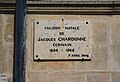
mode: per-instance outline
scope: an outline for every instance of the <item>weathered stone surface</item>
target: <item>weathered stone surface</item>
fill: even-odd
[[[8,82],[14,82],[12,81],[13,79],[13,44],[11,44],[11,41],[8,45],[7,42],[4,46],[4,52],[5,50],[4,55],[4,74],[6,74],[8,78]]]
[[[8,16],[6,29],[5,30],[5,35],[4,36],[6,41],[9,42],[13,42],[14,38],[13,39],[14,35],[13,37],[14,33],[14,16],[10,15],[12,16]]]
[[[0,73],[3,73],[3,68],[4,70],[3,64],[4,66],[3,62],[4,64],[4,56],[3,52],[2,39],[2,35],[3,37],[2,32],[2,16],[0,14]]]
[[[3,26],[2,31],[4,32],[1,32],[5,35],[2,35],[2,50],[4,59],[3,57],[4,60],[2,68],[3,66],[3,70],[2,70],[4,74],[6,74],[8,78],[8,82],[12,82],[12,80],[13,76],[12,78],[13,72],[13,51],[14,47],[13,49],[14,44],[13,46],[14,42],[13,43],[14,39],[14,35],[13,37],[14,33],[14,20],[13,15],[2,15],[3,19],[4,17],[3,21],[3,25],[1,26]]]
[[[111,37],[112,43],[110,44],[115,45],[120,45],[120,20],[112,20],[111,25],[112,25],[111,32]]]
[[[85,74],[83,73],[71,73],[71,78],[72,80],[70,81],[75,82],[85,82]]]
[[[67,69],[68,70],[73,68],[73,62],[38,62],[40,63],[36,62],[31,62],[32,69],[37,70],[51,70],[49,69],[56,70],[60,70]]]
[[[4,52],[5,58],[4,63],[6,64],[4,66],[6,67],[4,69],[6,74],[12,75],[13,71],[13,44],[8,44],[4,45],[5,50],[4,48],[5,54]],[[8,62],[9,62],[9,63],[8,64]]]
[[[7,77],[7,81],[9,82],[13,82],[13,76],[9,75],[11,76]]]
[[[0,44],[2,44],[2,28],[0,24]]]
[[[111,79],[112,77],[112,82],[120,82],[120,72],[114,72],[113,71],[112,75]]]
[[[3,71],[3,66],[4,58],[3,53],[3,49],[2,46],[3,48],[2,43],[2,16],[0,14],[0,73],[4,72]]]
[[[103,73],[105,72],[101,73],[88,73],[87,76],[87,82],[109,82],[110,74],[108,73]]]
[[[110,59],[111,63],[111,69],[114,70],[120,70],[120,46],[111,46],[111,61]]]
[[[92,21],[92,25],[93,23],[92,28],[92,32],[91,30],[92,37],[91,37],[93,40],[94,44],[99,45],[106,45],[107,43],[107,32],[108,24],[107,20],[99,20],[95,19],[97,20]]]
[[[93,50],[92,54],[93,60],[90,61],[94,63],[93,64],[92,63],[93,67],[92,69],[96,69],[99,70],[99,69],[103,70],[107,70],[108,68],[108,47],[104,46],[93,46],[92,49]]]
[[[107,54],[108,48],[105,46],[92,46],[92,56],[91,61],[76,62],[74,62],[74,69],[77,70],[107,70],[108,68],[108,52]]]
[[[43,73],[39,72],[40,73],[36,72],[33,72],[35,73],[30,73],[28,74],[28,78],[29,80],[27,81],[32,82],[85,82],[85,75],[81,73],[79,74],[80,73],[76,74],[75,74],[60,72],[51,73],[41,72]]]
[[[0,14],[0,44],[2,44],[2,16]]]
[[[50,70],[66,70],[64,69],[69,70],[73,68],[73,62],[58,62],[54,61],[50,62],[49,61],[43,62],[33,62],[33,58],[32,60],[33,56],[33,45],[32,41],[33,37],[32,39],[32,33],[31,35],[32,31],[31,29],[33,28],[33,21],[30,16],[28,17],[26,18],[28,18],[27,21],[27,26],[30,28],[27,28],[27,41],[26,39],[27,45],[26,44],[27,52],[27,61],[28,59],[26,66],[27,64],[27,70],[29,71],[32,70],[39,71],[43,70],[41,71]]]
[[[0,24],[2,24],[2,15],[0,15],[0,21],[1,19]]]
[[[3,73],[4,67],[3,68],[4,63],[3,65],[4,61],[4,57],[2,45],[0,43],[0,73]]]
[[[28,22],[27,29],[27,69],[27,74],[26,72],[28,82],[33,82],[33,79],[38,82],[78,82],[109,82],[109,80],[110,80],[114,82],[116,80],[113,80],[113,76],[112,75],[112,80],[110,78],[109,73],[103,72],[100,71],[112,71],[116,70],[119,71],[120,63],[119,58],[120,60],[120,57],[117,55],[120,53],[119,46],[118,46],[120,42],[117,39],[118,38],[119,40],[119,35],[118,35],[115,34],[119,34],[119,25],[118,23],[116,24],[110,23],[114,20],[113,19],[112,20],[113,16],[84,16],[80,16],[80,19],[89,20],[91,25],[90,29],[91,27],[90,33],[91,31],[90,37],[91,41],[90,41],[92,53],[92,57],[91,61],[82,61],[84,62],[78,61],[66,61],[58,62],[54,61],[50,62],[34,62],[33,59],[33,44],[32,39],[33,41],[32,30],[33,24],[32,24],[35,20],[43,19],[38,15],[33,15],[29,16],[30,20],[26,21]],[[119,16],[116,16],[116,18],[114,18],[115,21],[114,22],[119,22]],[[80,74],[78,73],[82,72],[84,71],[87,76],[87,78],[84,77],[84,74]],[[49,16],[45,18],[47,19],[51,19]],[[107,64],[111,64],[111,66],[110,68]],[[72,19],[76,19],[72,16],[71,15]],[[114,28],[115,25],[118,28]],[[111,70],[111,67],[114,69],[114,70]],[[114,37],[112,36],[115,35],[117,36]],[[115,62],[111,61],[111,57],[113,61]],[[99,71],[97,72],[92,72],[94,71]],[[114,41],[117,40],[116,43]],[[63,71],[65,72],[67,73],[63,73]],[[108,56],[113,55],[110,57]],[[75,73],[73,73],[73,72],[77,72]],[[112,29],[111,27],[112,24]],[[87,72],[89,71],[90,73]],[[115,74],[114,76],[116,77]],[[86,79],[87,81],[84,80]],[[69,19],[68,17],[67,19]],[[72,72],[71,74],[71,70]],[[78,17],[79,19],[79,16]],[[117,21],[116,19],[117,18]],[[114,39],[115,37],[115,40]],[[112,43],[109,43],[110,42]],[[111,46],[112,45],[114,46]],[[111,52],[108,52],[109,51]]]

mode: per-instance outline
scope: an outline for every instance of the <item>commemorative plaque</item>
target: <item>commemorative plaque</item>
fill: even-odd
[[[50,16],[50,18],[44,18],[47,16],[42,16],[43,19],[35,20],[33,28],[33,42],[34,60],[84,60],[88,59],[87,60],[91,59],[90,39],[90,21],[88,20],[78,19],[80,18],[73,19],[69,19],[69,17],[65,16],[58,16],[60,17],[54,16]]]
[[[0,82],[7,82],[7,78],[6,75],[1,75],[0,73]]]

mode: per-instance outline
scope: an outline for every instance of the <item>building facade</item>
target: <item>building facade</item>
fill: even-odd
[[[85,1],[77,0],[72,1],[70,0],[46,0],[44,1],[27,1],[27,8],[26,29],[26,54],[25,61],[26,59],[25,66],[25,76],[26,82],[119,82],[120,80],[120,25],[120,1],[118,0],[102,0],[98,1],[90,0],[83,0]],[[75,22],[80,21],[88,21],[89,26],[88,27],[89,31],[88,36],[89,34],[89,42],[91,53],[91,57],[89,61],[77,61],[73,60],[67,61],[54,61],[56,60],[51,61],[45,60],[47,61],[34,61],[34,51],[37,49],[34,49],[34,34],[38,35],[34,30],[35,26],[34,25],[38,20],[41,21],[47,20],[52,21],[54,20],[57,21],[61,20],[62,18],[65,20],[72,21],[75,20]],[[9,82],[13,82],[13,75],[14,47],[14,28],[15,6],[15,2],[1,2],[0,9],[0,63],[0,73],[1,77],[6,74],[7,80]],[[44,51],[44,45],[37,48],[42,48],[43,54],[44,52],[47,56],[49,54]],[[75,24],[71,22],[71,26],[73,24]],[[72,36],[72,33],[68,35]],[[52,23],[48,24],[46,25],[52,25],[50,24]]]

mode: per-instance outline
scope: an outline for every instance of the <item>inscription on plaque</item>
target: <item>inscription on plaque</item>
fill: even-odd
[[[1,75],[0,73],[0,82],[7,82],[7,78],[6,75]]]
[[[55,17],[53,16],[52,15],[50,19],[43,19],[37,20],[34,22],[33,31],[33,37],[34,55],[34,60],[80,60],[91,59],[90,39],[90,21],[88,20],[76,19],[78,18],[71,20],[73,19],[68,19],[63,16],[60,17],[55,19]],[[43,17],[45,17],[44,15]],[[51,18],[53,17],[53,19]]]

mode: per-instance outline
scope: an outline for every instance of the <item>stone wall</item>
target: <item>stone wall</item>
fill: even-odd
[[[80,19],[86,19],[90,20],[92,27],[91,25],[90,31],[91,29],[91,34],[90,38],[91,38],[92,53],[92,57],[91,61],[82,61],[84,62],[78,61],[54,61],[48,62],[50,61],[42,62],[34,62],[33,59],[33,38],[32,34],[33,30],[32,31],[34,21],[35,19],[39,19],[40,17],[40,15],[28,15],[27,18],[27,30],[26,35],[27,33],[26,42],[26,82],[120,82],[120,26],[119,28],[120,22],[120,16],[118,15],[82,15],[81,14]],[[14,36],[14,17],[15,16],[11,15],[0,14],[0,74],[4,74],[7,75],[8,81],[8,82],[12,82],[13,64],[13,60]]]
[[[27,35],[26,46],[27,50],[26,61],[26,81],[29,82],[119,82],[120,80],[120,55],[119,57],[120,51],[120,26],[119,28],[120,22],[120,16],[118,15],[83,15],[77,17],[80,19],[85,19],[90,21],[91,26],[90,31],[91,29],[90,34],[92,50],[92,57],[91,61],[82,61],[84,62],[78,61],[50,61],[34,62],[33,59],[33,33],[33,24],[35,20],[40,19],[42,18],[41,15],[31,15],[27,16]],[[72,16],[68,16],[69,19],[69,17],[74,19],[74,16],[70,15]],[[48,18],[49,18],[49,16],[45,16]]]
[[[14,45],[13,39],[14,41],[14,16],[12,15],[6,15],[0,14],[0,74],[5,75],[7,76],[8,82],[12,82],[12,78],[13,68],[13,52],[14,47],[13,43]]]

